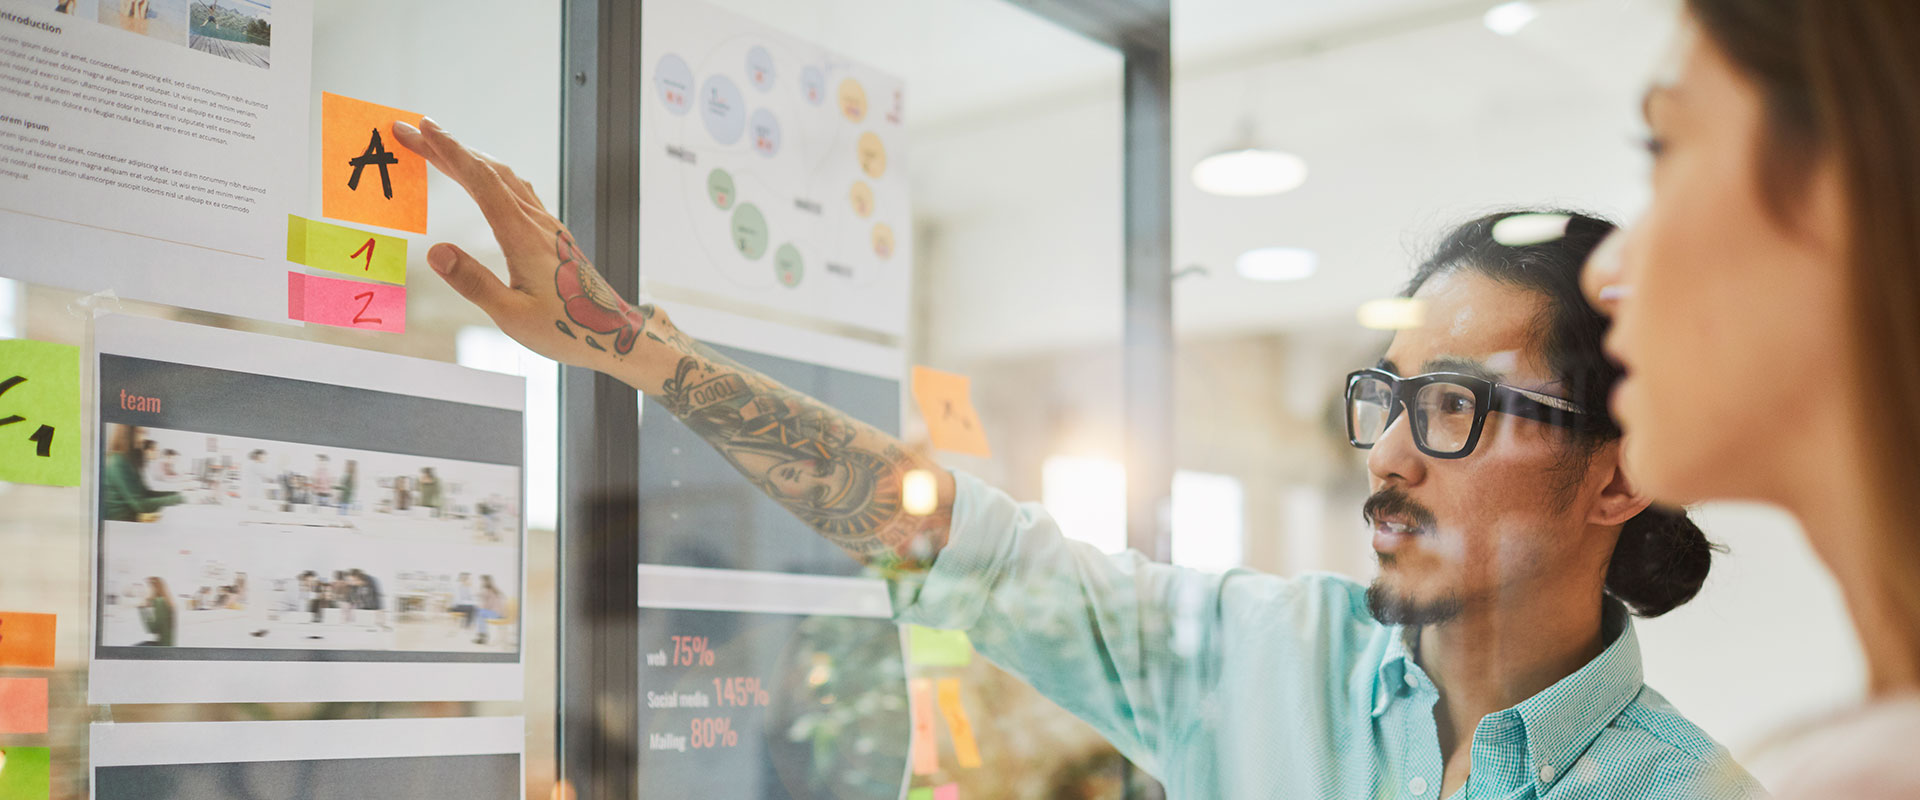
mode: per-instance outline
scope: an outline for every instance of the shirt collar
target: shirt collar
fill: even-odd
[[[1603,601],[1602,635],[1612,639],[1603,652],[1571,674],[1513,708],[1500,712],[1500,716],[1519,716],[1524,733],[1529,777],[1538,781],[1543,792],[1563,775],[1601,732],[1639,694],[1644,680],[1637,636],[1624,606],[1610,597]],[[1405,630],[1397,626],[1388,629],[1387,643],[1376,676],[1372,714],[1376,718],[1384,712],[1392,699],[1407,688],[1407,676],[1418,670],[1407,647]]]
[[[1607,725],[1637,697],[1644,684],[1641,655],[1634,629],[1623,604],[1609,598],[1603,604],[1602,632],[1613,639],[1603,652],[1578,670],[1515,707],[1524,724],[1534,773],[1544,790],[1561,777]]]

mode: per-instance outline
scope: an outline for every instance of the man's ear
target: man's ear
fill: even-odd
[[[1628,474],[1621,457],[1621,441],[1615,440],[1604,445],[1594,454],[1589,469],[1603,471],[1605,482],[1586,520],[1591,524],[1609,527],[1623,525],[1651,505],[1652,498],[1640,493],[1637,486]]]

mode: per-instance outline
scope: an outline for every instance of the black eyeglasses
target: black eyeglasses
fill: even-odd
[[[1588,413],[1569,400],[1464,374],[1441,372],[1403,378],[1378,368],[1355,371],[1347,376],[1346,419],[1350,443],[1356,448],[1371,449],[1405,408],[1409,411],[1414,442],[1423,453],[1436,458],[1457,459],[1471,454],[1480,438],[1487,415],[1494,410],[1561,427],[1574,428],[1583,425]]]

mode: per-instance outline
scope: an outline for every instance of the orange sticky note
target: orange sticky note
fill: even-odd
[[[322,93],[322,211],[325,217],[425,234],[427,227],[427,161],[393,139],[391,125],[397,120],[418,126],[422,115],[329,93]]]
[[[932,682],[926,679],[912,679],[910,683],[910,714],[912,722],[912,739],[910,748],[913,772],[917,775],[931,775],[939,770]]]
[[[0,612],[0,667],[18,667],[50,669],[54,666],[56,615],[15,612]]]
[[[44,678],[0,678],[0,734],[45,734],[48,728],[48,681]]]
[[[990,457],[990,450],[984,431],[970,400],[970,379],[966,376],[915,365],[912,378],[912,392],[926,422],[933,446],[939,449],[982,457]]]
[[[341,327],[400,333],[405,332],[406,310],[406,292],[405,287],[320,277],[290,272],[288,276],[288,316],[292,319]]]
[[[978,768],[982,763],[970,721],[960,697],[960,685],[958,679],[944,678],[938,681],[938,704],[954,740],[955,751],[958,762],[963,768]]]

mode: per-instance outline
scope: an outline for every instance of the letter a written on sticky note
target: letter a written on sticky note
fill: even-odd
[[[0,747],[0,800],[45,800],[50,797],[50,749],[45,747]]]
[[[408,241],[403,238],[374,233],[289,215],[287,257],[291,262],[343,274],[400,285],[406,284],[406,274]]]
[[[21,667],[39,669],[50,669],[54,666],[56,615],[0,611],[0,667]]]
[[[59,486],[78,486],[81,478],[81,443],[80,352],[76,346],[20,339],[0,340],[0,481]]]
[[[405,332],[406,310],[406,290],[402,287],[313,276],[289,272],[288,277],[288,315],[290,319],[342,327],[397,333]]]
[[[48,683],[46,678],[0,678],[0,735],[11,734],[43,734],[47,732],[48,709]]]
[[[322,93],[322,210],[325,217],[425,234],[427,219],[427,173],[425,160],[393,139],[391,124],[397,120],[418,126],[422,115],[329,93]]]
[[[990,452],[986,436],[970,400],[970,380],[966,376],[915,365],[912,377],[912,392],[926,424],[934,448],[981,457],[990,457]]]

